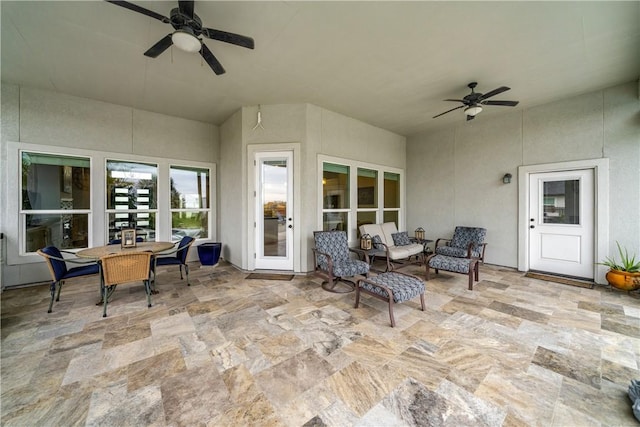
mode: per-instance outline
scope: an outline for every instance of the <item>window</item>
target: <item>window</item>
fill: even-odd
[[[209,169],[175,166],[171,166],[170,171],[171,211],[172,241],[180,240],[185,236],[190,236],[196,238],[209,238],[209,221],[210,203],[208,195],[210,194],[210,174]]]
[[[342,230],[347,231],[350,239],[359,238],[359,227],[363,224],[386,222],[395,222],[397,227],[401,228],[401,172],[384,171],[386,168],[369,165],[364,165],[354,161],[345,161],[345,165],[337,162],[321,160],[322,180],[322,229],[326,231],[331,230]]]
[[[157,182],[158,168],[156,164],[151,164],[111,160],[107,160],[106,167],[106,186],[108,233],[108,240],[120,238],[121,229],[135,228],[137,237],[141,237],[144,241],[154,241],[156,237],[157,191]]]
[[[323,186],[323,231],[338,230],[348,230],[348,218],[350,202],[350,167],[344,165],[329,163],[324,163],[322,180]]]
[[[384,172],[384,199],[383,222],[395,222],[399,228],[400,198],[400,174],[388,172]]]
[[[90,178],[90,158],[79,157],[23,151],[21,151],[21,203],[20,215],[25,237],[23,242],[22,251],[27,253],[34,252],[41,248],[51,245],[66,249],[83,248],[88,247],[89,222],[91,203]]]

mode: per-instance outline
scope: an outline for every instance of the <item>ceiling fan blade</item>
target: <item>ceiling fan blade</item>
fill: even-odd
[[[147,9],[126,1],[121,1],[105,0],[108,2],[125,8],[145,15],[161,21],[164,23],[170,23],[170,19],[162,15]]]
[[[503,92],[504,92],[511,89],[510,88],[505,86],[503,86],[486,93],[479,97],[479,101],[486,99],[487,99]]]
[[[254,40],[250,37],[232,33],[209,28],[202,28],[202,33],[205,37],[216,40],[236,45],[250,49],[254,49]]]
[[[465,101],[461,99],[447,99],[443,100],[446,101],[459,102],[464,103]]]
[[[179,11],[190,18],[193,18],[194,14],[194,1],[183,1],[181,0],[177,3],[179,3]]]
[[[472,115],[467,115],[466,118],[467,116],[466,121],[468,121],[472,120],[476,117]]]
[[[216,75],[220,75],[225,73],[225,69],[223,67],[217,59],[204,43],[202,43],[202,47],[200,51],[201,55],[215,73]]]
[[[486,101],[482,101],[481,104],[486,105],[506,106],[510,106],[513,107],[517,105],[518,105],[519,101],[512,101],[488,100]]]
[[[466,105],[463,105],[456,107],[452,109],[448,110],[433,117],[434,118],[436,118],[443,115],[455,110],[466,107],[464,106]]]
[[[171,33],[160,40],[144,53],[144,55],[153,58],[155,58],[165,51],[168,48],[172,45],[172,40]]]

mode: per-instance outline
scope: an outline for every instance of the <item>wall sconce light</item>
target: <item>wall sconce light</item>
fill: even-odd
[[[503,176],[502,181],[505,184],[507,184],[511,183],[512,175],[513,174],[507,173]]]

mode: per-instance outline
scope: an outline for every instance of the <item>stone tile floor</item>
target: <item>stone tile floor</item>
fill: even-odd
[[[2,426],[71,425],[130,426],[246,426],[637,426],[626,391],[631,379],[640,379],[640,300],[638,296],[602,288],[587,289],[526,278],[515,270],[484,265],[474,291],[467,291],[466,276],[443,272],[427,283],[426,312],[419,310],[419,299],[395,306],[397,328],[390,327],[386,303],[363,295],[359,309],[353,309],[355,293],[335,294],[321,290],[319,279],[301,274],[290,281],[244,279],[248,275],[225,263],[214,268],[191,265],[191,288],[180,280],[177,268],[160,271],[153,308],[147,308],[142,284],[119,286],[109,305],[109,317],[101,318],[101,307],[97,307],[97,278],[79,279],[66,284],[52,314],[47,314],[48,285],[3,291],[1,306],[1,421]],[[424,269],[413,265],[402,270],[424,278]]]

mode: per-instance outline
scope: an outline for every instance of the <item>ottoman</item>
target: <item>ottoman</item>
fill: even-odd
[[[386,272],[375,276],[358,280],[356,288],[356,295],[355,308],[358,308],[361,292],[365,293],[387,302],[389,306],[389,311],[391,326],[395,327],[395,321],[393,313],[393,307],[394,303],[400,303],[414,298],[419,295],[421,302],[422,311],[425,310],[424,296],[425,286],[422,280],[415,276],[404,273],[396,272]]]
[[[430,268],[434,268],[436,273],[440,270],[448,271],[468,275],[468,289],[473,291],[473,280],[478,281],[479,277],[478,258],[461,258],[437,254],[429,256],[426,261],[426,281],[430,280]]]

